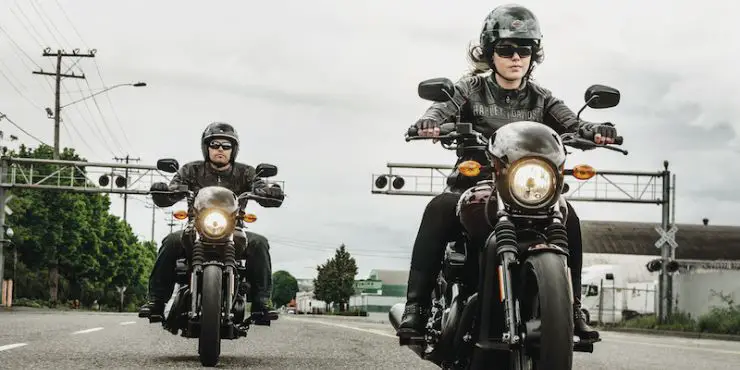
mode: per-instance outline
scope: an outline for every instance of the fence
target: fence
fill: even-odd
[[[607,280],[598,285],[583,285],[583,291],[582,308],[587,319],[591,322],[596,322],[600,324],[609,323],[618,323],[642,315],[655,313],[656,298],[657,290],[654,284],[650,283],[629,284],[627,287],[611,286]]]

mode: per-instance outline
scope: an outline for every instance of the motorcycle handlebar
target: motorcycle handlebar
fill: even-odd
[[[604,148],[620,152],[627,156],[628,151],[612,146],[613,145],[622,145],[624,141],[623,136],[617,136],[612,144],[598,144],[594,142],[595,135],[595,131],[588,131],[582,135],[578,135],[574,133],[568,133],[561,135],[564,144],[570,146],[581,149]],[[446,123],[440,126],[440,132],[438,136],[419,136],[419,129],[415,125],[408,128],[405,141],[420,140],[433,140],[454,139],[472,135],[478,136],[484,139],[482,134],[472,131],[467,134],[460,134],[456,132],[456,125],[453,123]]]

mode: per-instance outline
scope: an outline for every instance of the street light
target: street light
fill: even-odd
[[[65,107],[76,103],[90,98],[97,95],[108,91],[118,87],[124,86],[143,87],[147,86],[148,85],[144,82],[139,82],[135,83],[125,83],[114,85],[105,89],[90,95],[64,105],[60,106],[60,109]],[[47,114],[50,110],[49,107],[48,109],[47,107]]]
[[[46,107],[47,118],[54,119],[54,154],[53,158],[56,160],[59,159],[59,131],[61,119],[61,109],[65,107],[90,98],[94,96],[121,86],[127,86],[140,87],[147,86],[147,84],[143,82],[138,82],[134,83],[124,83],[115,85],[77,100],[64,105],[60,105],[59,86],[57,83],[55,111],[52,111],[50,108]]]

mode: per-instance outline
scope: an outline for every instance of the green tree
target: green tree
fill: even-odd
[[[281,307],[288,304],[295,296],[298,291],[298,284],[296,278],[286,271],[281,270],[274,273],[272,277],[273,281],[272,301],[276,307]]]
[[[317,266],[318,275],[314,282],[314,292],[316,299],[321,300],[327,303],[340,304],[340,310],[344,311],[344,304],[348,303],[350,298],[354,293],[354,283],[357,272],[357,265],[355,259],[346,251],[346,247],[343,243],[337,250],[333,258],[329,260],[324,264]]]
[[[152,243],[139,241],[128,224],[109,213],[110,200],[107,195],[54,190],[13,188],[11,192],[15,197],[10,204],[15,212],[5,220],[16,231],[12,241],[18,252],[18,259],[15,289],[18,297],[49,300],[53,306],[58,300],[77,299],[87,305],[95,300],[113,307],[118,303],[117,285],[127,287],[126,294],[130,303],[140,302],[145,298],[147,278],[156,255],[156,246]],[[16,166],[16,183],[33,184],[45,179],[44,184],[70,185],[69,175],[71,168],[61,170],[68,175],[59,175],[59,166],[35,164]],[[42,159],[52,159],[53,148],[43,145],[32,149],[22,145],[17,153],[9,154],[15,157]],[[65,148],[60,157],[64,160],[85,161],[71,149]],[[76,173],[72,184],[94,186],[84,177],[84,171]],[[10,267],[6,258],[6,270]]]

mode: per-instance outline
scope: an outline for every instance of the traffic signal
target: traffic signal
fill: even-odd
[[[650,261],[646,265],[646,267],[649,272],[654,272],[662,270],[662,259],[655,259]],[[667,272],[672,273],[677,271],[680,266],[678,262],[674,260],[670,260],[667,264]]]
[[[391,184],[394,189],[399,190],[405,185],[405,181],[402,177],[398,176],[381,175],[376,178],[375,183],[376,188],[380,188],[380,189],[384,188],[388,185],[389,177],[392,177],[393,179]]]
[[[127,185],[127,181],[126,177],[118,175],[115,178],[114,182],[116,186],[116,187],[121,188],[125,187]],[[99,177],[99,182],[100,186],[106,187],[110,183],[110,179],[108,175],[104,174]]]

